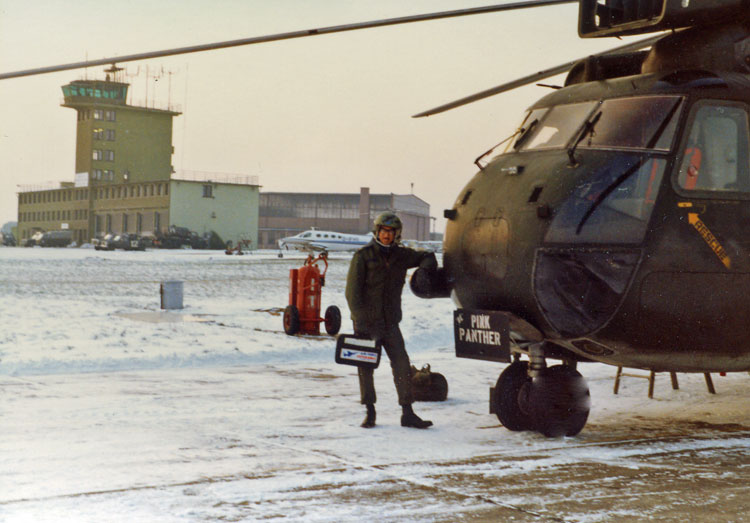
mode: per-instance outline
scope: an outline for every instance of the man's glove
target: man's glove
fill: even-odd
[[[430,253],[431,254],[427,256],[419,263],[419,268],[424,270],[426,272],[433,272],[437,270],[438,266],[436,258],[434,254]]]

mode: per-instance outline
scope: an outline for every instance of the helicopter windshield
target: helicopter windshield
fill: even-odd
[[[538,121],[537,125],[529,126],[528,134],[523,134],[515,146],[520,150],[549,149],[562,148],[571,140],[598,102],[586,102],[582,103],[555,106],[549,109],[536,109],[529,114],[526,121]],[[522,140],[521,147],[517,147]]]
[[[580,144],[580,148],[608,148],[649,149],[666,152],[670,150],[679,117],[679,109],[682,99],[676,96],[649,96],[604,100],[600,109],[602,116],[597,123],[594,131]]]
[[[527,114],[525,122],[539,120],[536,125],[528,127],[527,132],[521,135],[513,148],[523,151],[564,148],[575,139],[581,139],[580,143],[575,144],[577,148],[654,150],[666,152],[670,150],[675,133],[681,107],[681,98],[677,96],[641,96],[554,106],[548,109],[544,108],[536,109]],[[581,130],[595,109],[597,113],[597,120],[585,135],[581,135]]]
[[[545,242],[562,243],[600,243],[629,244],[640,243],[644,237],[667,161],[665,158],[650,157],[629,154],[615,157],[595,170],[592,175],[579,183],[553,220],[545,238]]]

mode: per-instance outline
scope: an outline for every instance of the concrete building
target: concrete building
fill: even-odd
[[[360,193],[310,193],[262,192],[260,196],[259,247],[272,249],[277,248],[277,240],[313,228],[348,233],[363,234],[371,231],[373,219],[380,213],[387,210],[395,211],[404,224],[402,238],[424,241],[430,239],[430,205],[414,195],[378,194],[370,194],[369,188],[361,188]]]
[[[108,70],[107,80],[79,80],[63,86],[64,101],[62,106],[75,109],[77,114],[75,171],[74,182],[61,182],[58,187],[25,187],[18,193],[18,240],[22,243],[38,231],[71,230],[74,241],[79,245],[105,233],[131,233],[143,235],[155,235],[165,232],[172,225],[184,227],[201,234],[214,231],[225,241],[249,240],[257,247],[258,228],[259,185],[256,177],[231,177],[209,173],[174,174],[172,163],[172,119],[182,113],[172,108],[139,107],[127,104],[128,84],[115,80],[120,70],[114,67]]]

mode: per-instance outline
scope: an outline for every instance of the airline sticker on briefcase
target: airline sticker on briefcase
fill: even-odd
[[[335,358],[336,363],[361,367],[377,368],[379,364],[381,356],[381,345],[376,341],[363,336],[359,336],[352,334],[338,334],[337,339]]]

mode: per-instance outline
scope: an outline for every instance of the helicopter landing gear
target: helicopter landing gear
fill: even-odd
[[[583,428],[588,418],[590,407],[590,393],[584,378],[575,368],[574,364],[565,363],[547,368],[541,343],[536,344],[529,349],[530,362],[521,361],[516,354],[514,362],[502,372],[491,395],[491,409],[506,428],[512,431],[534,430],[548,437],[576,436]]]
[[[520,394],[521,405],[529,410],[534,420],[535,430],[548,437],[576,436],[586,424],[590,408],[590,393],[585,380],[579,372],[570,365],[557,365],[544,370],[536,377],[525,385]]]
[[[530,412],[521,408],[520,395],[521,391],[527,384],[531,383],[531,379],[528,375],[528,362],[516,360],[501,373],[491,395],[492,406],[491,411],[495,413],[503,426],[512,431],[534,430],[534,423]]]

